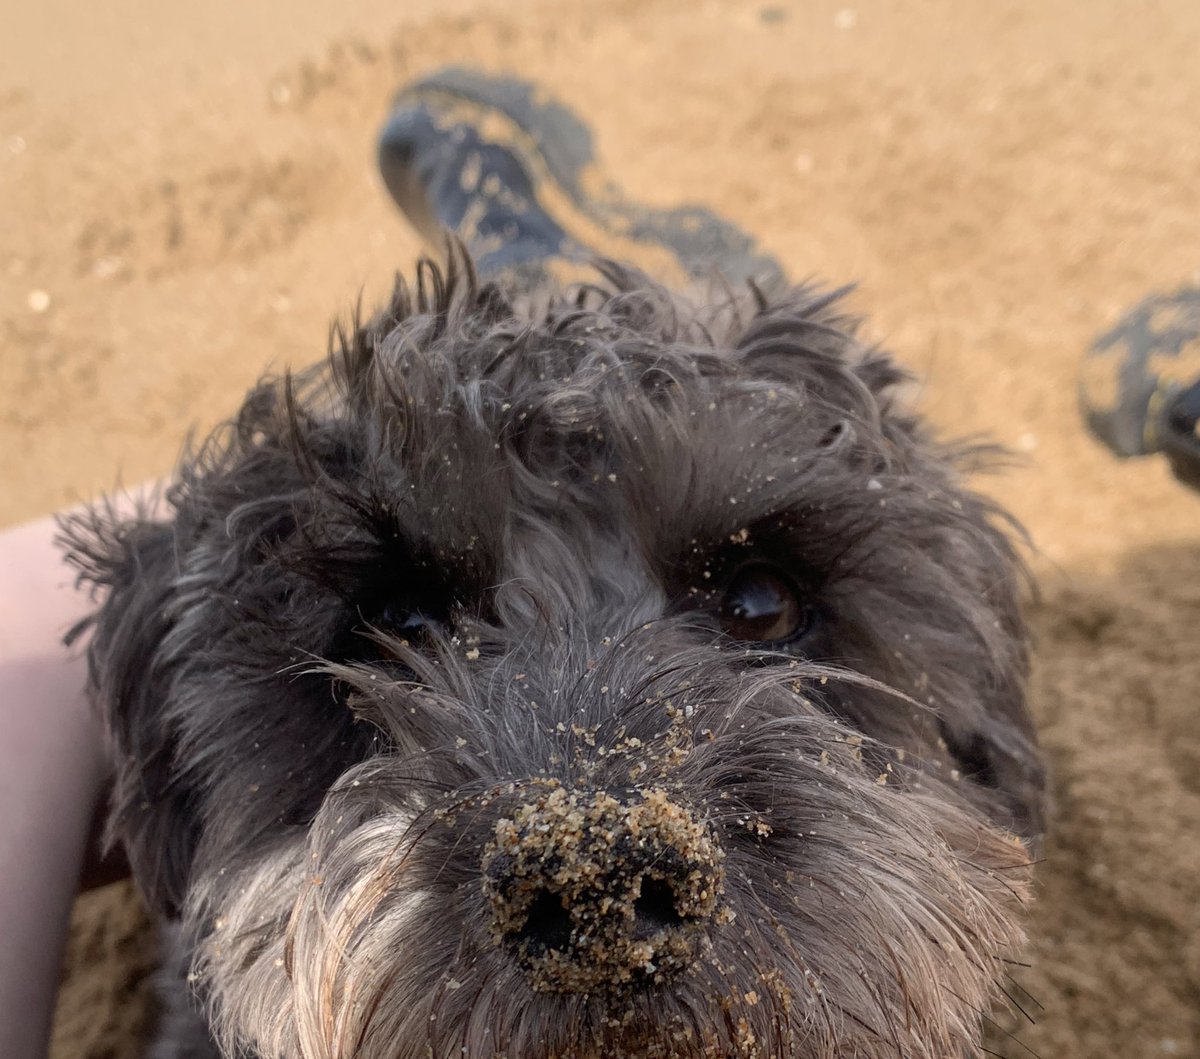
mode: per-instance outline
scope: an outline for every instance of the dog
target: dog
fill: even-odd
[[[988,450],[939,442],[901,400],[905,372],[858,338],[841,290],[676,295],[631,268],[601,262],[594,282],[531,293],[479,278],[462,251],[441,266],[426,260],[375,317],[339,328],[328,363],[296,376],[263,379],[230,422],[188,453],[163,499],[131,517],[101,505],[65,524],[69,557],[97,594],[89,647],[92,692],[108,727],[117,767],[111,827],[170,940],[157,1057],[288,1059],[597,1059],[614,1056],[958,1059],[982,1054],[982,1025],[1022,941],[1033,851],[1043,828],[1045,776],[1025,700],[1029,645],[1019,603],[1025,579],[1010,518],[963,483]]]

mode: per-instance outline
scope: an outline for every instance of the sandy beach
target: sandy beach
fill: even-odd
[[[1027,1013],[1002,1018],[999,1054],[1064,1059],[1200,1055],[1200,497],[1179,487],[1159,460],[1119,463],[1084,433],[1075,404],[1078,365],[1091,340],[1146,294],[1200,281],[1200,6],[1189,0],[1134,4],[1111,0],[920,0],[914,4],[645,0],[321,4],[314,0],[221,0],[205,5],[9,1],[0,53],[0,512],[4,525],[170,471],[185,433],[219,423],[259,373],[320,358],[332,318],[380,298],[422,247],[390,205],[373,167],[373,135],[398,85],[449,62],[533,78],[592,122],[604,167],[635,199],[657,206],[693,201],[721,211],[757,236],[794,277],[859,282],[852,301],[874,337],[921,377],[920,407],[948,435],[987,433],[1016,453],[1013,468],[978,485],[1014,510],[1033,540],[1027,556],[1042,589],[1029,608],[1038,637],[1032,703],[1053,768],[1054,815],[1031,919],[1029,966],[1013,968],[1013,994]],[[120,884],[78,901],[52,1049],[53,1059],[133,1059],[151,1014],[145,976],[153,946],[136,895]]]

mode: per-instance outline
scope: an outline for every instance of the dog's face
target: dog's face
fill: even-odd
[[[1020,840],[1040,830],[1041,773],[1023,702],[1026,644],[1015,600],[1020,572],[997,513],[959,483],[962,461],[891,405],[900,372],[856,342],[830,297],[799,291],[770,306],[752,301],[698,312],[634,275],[610,268],[605,287],[519,315],[499,290],[425,269],[416,299],[401,291],[388,311],[346,339],[328,371],[256,388],[235,420],[185,464],[166,519],[113,520],[100,513],[70,528],[77,562],[106,591],[92,642],[94,684],[114,739],[119,773],[113,824],[151,901],[181,923],[194,955],[192,980],[222,1044],[289,1059],[664,1056],[957,1056],[977,1054],[980,1019],[1020,934],[1028,855]]]

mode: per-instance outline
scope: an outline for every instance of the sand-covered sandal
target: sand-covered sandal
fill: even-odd
[[[379,165],[387,189],[413,225],[429,241],[438,246],[447,228],[464,240],[484,275],[513,270],[536,277],[556,262],[581,262],[602,254],[614,255],[614,241],[636,261],[638,244],[666,249],[687,275],[700,276],[717,270],[734,283],[752,279],[768,290],[785,282],[782,268],[735,225],[700,206],[655,209],[631,203],[616,185],[599,175],[591,130],[578,116],[525,81],[448,67],[401,90],[379,137]]]
[[[1085,418],[1091,431],[1118,456],[1129,457],[1161,452],[1167,457],[1177,478],[1194,487],[1200,487],[1200,287],[1185,287],[1173,293],[1151,295],[1138,304],[1110,330],[1097,338],[1088,352],[1081,377],[1080,397]]]

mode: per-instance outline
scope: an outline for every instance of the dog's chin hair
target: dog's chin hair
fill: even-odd
[[[600,1059],[604,1056],[674,1059],[747,1059],[785,1054],[810,1059],[977,1056],[980,1021],[997,997],[998,966],[1025,942],[1018,915],[1029,891],[1029,861],[1023,846],[936,792],[893,792],[860,777],[836,774],[830,786],[855,789],[858,813],[837,823],[840,848],[822,852],[822,879],[795,879],[794,902],[812,930],[793,940],[762,898],[763,866],[741,856],[728,861],[733,943],[720,945],[668,996],[644,994],[617,1002],[537,994],[489,938],[455,940],[441,961],[426,957],[439,936],[429,922],[443,896],[412,887],[406,868],[426,829],[408,813],[384,812],[345,823],[344,805],[328,802],[307,836],[265,855],[251,868],[194,898],[188,919],[203,932],[192,974],[209,1004],[210,1025],[225,1055],[242,1055],[246,1047],[266,1059]],[[880,808],[871,818],[860,815],[865,795]],[[811,839],[827,847],[832,829]]]
[[[204,934],[202,942],[194,947],[195,956],[188,979],[207,1008],[209,1029],[223,1055],[237,1055],[240,1044],[252,1041],[265,1055],[304,1056],[293,1020],[294,992],[286,970],[287,928],[295,909],[296,897],[309,879],[307,844],[301,836],[290,845],[275,849],[242,871],[222,881],[224,886],[207,885],[191,893],[182,938],[186,945],[191,925]]]
[[[309,833],[298,832],[291,843],[273,848],[249,868],[192,892],[185,920],[201,938],[189,977],[207,1006],[211,1032],[223,1054],[236,1055],[244,1045],[253,1047],[260,1055],[310,1059],[357,1054],[346,1039],[355,998],[335,988],[345,972],[342,965],[360,942],[354,935],[368,925],[386,893],[397,894],[395,865],[412,821],[412,813],[383,813],[353,829],[339,849],[344,868],[353,865],[329,910],[319,842],[322,833],[330,834],[329,825],[320,815]],[[390,903],[390,922],[415,914],[422,899],[420,894],[405,894]]]

